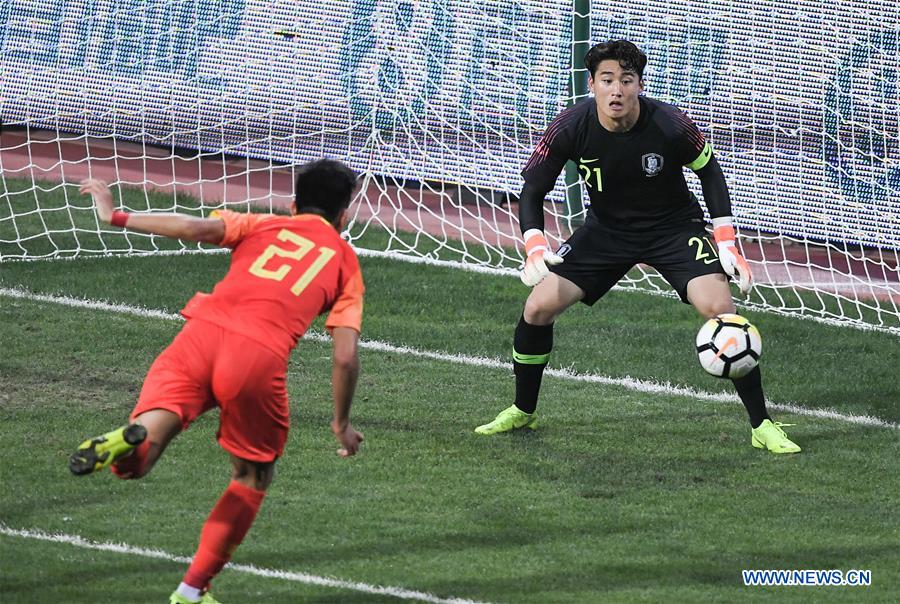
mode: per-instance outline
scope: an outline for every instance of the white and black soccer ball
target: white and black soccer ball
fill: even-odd
[[[698,332],[696,339],[697,352],[701,366],[713,376],[725,378],[739,378],[745,376],[758,365],[762,349],[761,337],[758,330],[745,318],[736,314],[722,314],[707,321]]]

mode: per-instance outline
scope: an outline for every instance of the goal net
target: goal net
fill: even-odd
[[[285,209],[292,200],[292,166],[323,155],[342,159],[364,176],[347,234],[362,252],[482,270],[514,271],[522,262],[516,203],[521,169],[551,119],[584,90],[580,56],[590,43],[611,38],[630,38],[648,53],[647,94],[679,105],[693,117],[712,143],[729,181],[741,244],[759,283],[745,305],[900,333],[900,107],[898,100],[900,12],[896,4],[851,0],[826,7],[812,0],[788,5],[770,0],[673,0],[657,5],[625,0],[614,7],[580,0],[355,0],[344,2],[224,0],[50,0],[40,3],[13,0],[0,6],[0,261],[102,254],[139,254],[202,249],[101,226],[74,183],[88,176],[109,180],[128,209],[206,212],[221,206]],[[582,221],[586,197],[578,180],[563,174],[545,207],[548,236],[559,244]],[[620,285],[669,295],[669,288],[651,268],[639,266]],[[700,196],[699,182],[689,173],[688,182]]]

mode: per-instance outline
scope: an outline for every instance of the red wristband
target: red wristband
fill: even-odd
[[[113,211],[110,223],[113,226],[124,228],[127,224],[130,215],[126,212],[115,210],[117,211]]]
[[[714,229],[714,238],[717,244],[720,244],[726,242],[734,242],[736,238],[735,228],[731,225],[722,225]]]

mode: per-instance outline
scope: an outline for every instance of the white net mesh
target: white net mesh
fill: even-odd
[[[359,248],[478,267],[514,269],[521,261],[515,197],[521,185],[519,172],[547,124],[570,99],[570,51],[585,2],[534,0],[477,2],[472,0],[314,2],[233,0],[124,2],[78,1],[0,3],[0,113],[5,127],[0,144],[0,260],[106,253],[154,253],[184,246],[99,226],[87,201],[70,184],[91,175],[126,187],[122,199],[129,209],[206,210],[228,204],[282,208],[291,202],[291,165],[325,155],[342,159],[365,175],[349,236]],[[647,93],[685,108],[711,140],[728,178],[744,250],[759,281],[749,305],[900,332],[900,172],[898,91],[900,12],[896,4],[854,0],[838,5],[739,0],[669,1],[658,6],[627,0],[611,10],[596,2],[590,10],[590,40],[626,37],[648,52]],[[546,209],[549,236],[560,241],[574,228],[563,176]],[[621,285],[665,292],[669,289],[652,270],[639,268]],[[580,184],[571,183],[569,198],[580,199]]]

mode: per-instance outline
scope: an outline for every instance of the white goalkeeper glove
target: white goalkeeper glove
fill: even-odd
[[[733,220],[731,216],[713,218],[713,235],[717,245],[720,263],[727,274],[732,277],[738,276],[737,281],[739,289],[744,295],[748,295],[753,285],[752,273],[748,264],[736,247],[736,238]]]
[[[526,285],[531,287],[537,285],[549,272],[547,265],[557,265],[563,262],[563,258],[550,251],[548,242],[542,231],[538,229],[529,229],[523,235],[527,257],[525,264],[520,274],[521,281]]]

